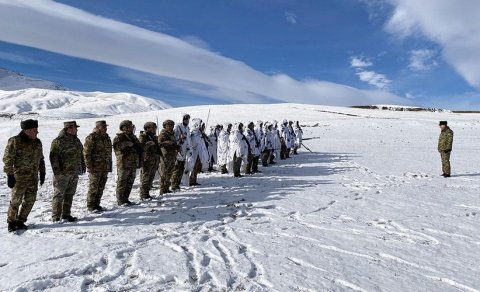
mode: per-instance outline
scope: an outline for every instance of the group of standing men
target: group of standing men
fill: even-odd
[[[54,194],[52,200],[52,222],[64,221],[73,222],[78,219],[71,215],[72,201],[77,188],[79,175],[89,172],[89,187],[87,195],[87,209],[92,212],[100,212],[104,210],[100,203],[109,173],[112,172],[112,148],[116,156],[117,177],[116,194],[117,204],[123,206],[131,205],[129,198],[136,175],[137,169],[141,168],[140,181],[140,200],[152,200],[150,192],[156,173],[161,172],[160,194],[164,194],[179,190],[182,183],[192,186],[198,185],[197,176],[201,171],[213,171],[213,165],[217,164],[223,173],[233,173],[233,177],[241,177],[242,165],[244,174],[259,172],[258,167],[259,161],[264,166],[275,163],[274,158],[285,159],[296,153],[302,142],[302,130],[297,120],[295,125],[285,119],[279,127],[277,122],[249,122],[246,127],[241,123],[218,125],[211,127],[209,135],[205,133],[205,123],[199,118],[192,119],[192,130],[190,131],[190,115],[182,114],[179,122],[175,124],[173,120],[164,120],[162,130],[157,137],[157,125],[153,122],[147,122],[138,138],[134,133],[136,128],[131,121],[125,120],[120,123],[118,132],[112,141],[107,133],[107,121],[97,121],[93,130],[86,138],[83,145],[77,136],[78,126],[76,121],[67,121],[57,137],[52,141],[49,157],[53,173]],[[21,122],[21,132],[8,140],[3,159],[8,186],[13,189],[7,216],[8,232],[27,228],[25,223],[35,201],[39,184],[44,185],[46,172],[42,144],[38,137],[38,121],[29,119]]]

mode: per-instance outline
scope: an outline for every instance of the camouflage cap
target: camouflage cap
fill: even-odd
[[[157,128],[157,127],[156,123],[152,122],[146,122],[144,125],[144,130],[146,130],[150,128]]]
[[[21,129],[24,130],[35,128],[38,128],[38,122],[37,120],[29,119],[27,120],[21,121]]]
[[[107,121],[102,120],[100,121],[96,121],[95,125],[98,126],[107,126],[109,125],[105,122]]]
[[[168,125],[174,126],[175,124],[173,120],[168,120],[168,119],[164,121],[163,124],[163,128],[164,128]]]
[[[121,131],[123,127],[132,127],[134,126],[132,122],[133,121],[127,120],[125,120],[121,122],[119,126],[119,128]]]
[[[75,121],[66,121],[68,122],[64,122],[64,128],[67,129],[65,128],[76,127],[76,128],[81,127],[75,123],[77,122]]]

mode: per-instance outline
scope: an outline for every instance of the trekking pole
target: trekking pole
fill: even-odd
[[[209,109],[206,122],[205,125],[205,129],[207,129],[208,125],[209,118],[210,114],[210,107]]]
[[[306,149],[312,153],[314,152],[312,151],[308,148],[308,147],[303,144],[303,143],[302,141],[301,145],[306,148]]]

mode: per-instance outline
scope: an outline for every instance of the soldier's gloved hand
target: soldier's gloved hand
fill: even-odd
[[[44,172],[40,172],[40,185],[43,185],[45,181],[45,177],[46,173]]]
[[[16,180],[14,176],[15,175],[9,175],[11,174],[7,175],[7,184],[9,188],[13,188],[15,186]]]

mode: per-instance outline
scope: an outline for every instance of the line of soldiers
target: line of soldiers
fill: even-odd
[[[214,171],[213,165],[217,164],[223,173],[233,173],[233,177],[241,177],[242,165],[244,174],[259,173],[258,166],[260,159],[264,167],[275,163],[275,158],[286,159],[302,145],[302,130],[298,122],[294,125],[285,119],[279,127],[277,122],[248,122],[246,129],[243,123],[219,125],[211,127],[209,135],[205,133],[205,123],[199,118],[192,119],[192,130],[190,131],[190,115],[182,114],[179,122],[175,124],[173,120],[164,120],[163,128],[157,138],[157,125],[153,122],[147,122],[138,138],[134,135],[135,127],[130,119],[122,121],[113,142],[107,132],[107,121],[97,121],[93,130],[86,138],[83,145],[77,136],[78,126],[76,121],[67,121],[57,137],[52,142],[49,155],[53,173],[54,194],[52,200],[52,221],[57,222],[61,220],[71,222],[78,221],[71,213],[72,201],[77,188],[79,176],[87,172],[89,176],[89,187],[87,195],[87,209],[92,212],[100,212],[104,210],[100,203],[109,173],[112,172],[112,148],[116,156],[117,178],[116,192],[117,204],[123,206],[133,205],[129,198],[135,178],[137,169],[141,168],[140,181],[140,200],[152,200],[150,192],[154,178],[159,170],[161,178],[160,195],[180,190],[181,183],[192,186],[199,185],[197,178],[199,173],[205,171]],[[21,122],[21,132],[8,140],[3,159],[8,186],[13,189],[7,216],[8,232],[27,228],[25,223],[35,201],[39,184],[43,186],[46,172],[42,144],[38,137],[38,121],[29,119]]]

